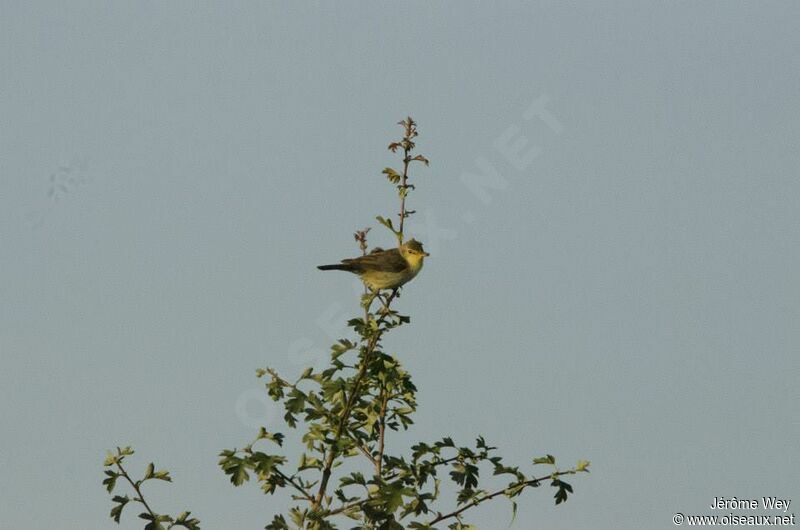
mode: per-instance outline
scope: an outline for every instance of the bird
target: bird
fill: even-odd
[[[374,249],[371,253],[354,258],[344,259],[338,264],[322,265],[316,267],[321,270],[338,270],[347,271],[358,275],[368,288],[375,292],[385,289],[397,289],[414,278],[423,267],[424,258],[429,256],[419,241],[412,239],[391,250]]]

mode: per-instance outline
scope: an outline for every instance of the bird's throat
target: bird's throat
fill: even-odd
[[[406,261],[407,262],[412,273],[415,275],[422,269],[423,265],[424,257],[422,256],[415,256],[414,255],[405,257]]]

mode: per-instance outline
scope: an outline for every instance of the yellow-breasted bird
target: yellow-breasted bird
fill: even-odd
[[[341,270],[351,272],[358,275],[367,286],[374,291],[385,289],[396,289],[414,278],[422,270],[424,258],[430,255],[425,252],[421,243],[412,238],[397,248],[386,250],[377,249],[369,254],[354,258],[342,260],[339,264],[317,266],[321,270]]]

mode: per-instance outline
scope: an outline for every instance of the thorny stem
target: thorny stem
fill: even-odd
[[[522,486],[523,488],[537,486],[543,481],[551,479],[564,475],[573,474],[573,470],[559,472],[525,481],[512,484],[507,487],[474,500],[454,511],[447,514],[440,514],[434,519],[427,524],[431,526],[447,519],[457,517],[465,511],[497,496],[505,494],[510,490]]]
[[[569,470],[554,473],[544,476],[513,484],[478,499],[472,501],[454,511],[447,514],[443,514],[439,513],[436,518],[429,522],[427,526],[432,526],[450,518],[458,517],[461,513],[486,501],[504,494],[510,490],[521,486],[526,487],[535,487],[539,485],[544,481],[565,475],[573,474],[575,471]],[[361,499],[351,503],[343,505],[333,510],[327,511],[327,515],[337,515],[362,505],[371,499]],[[448,461],[455,460],[455,459],[448,459]]]
[[[341,438],[345,429],[345,425],[348,420],[362,381],[366,373],[369,359],[374,348],[371,340],[370,345],[364,355],[359,372],[356,378],[353,390],[347,401],[340,417],[335,436],[326,457],[325,463],[319,489],[313,504],[314,509],[319,508],[325,495],[333,464],[337,455],[335,447],[338,442]]]
[[[285,474],[278,469],[275,469],[275,472],[288,483],[294,487],[298,491],[302,494],[302,498],[310,502],[314,502],[314,497],[304,488],[299,485],[289,476]]]
[[[133,481],[127,472],[119,462],[116,462],[116,465],[119,470],[121,475],[128,481],[136,493],[138,497],[136,500],[142,504],[153,519],[154,520],[156,519],[157,515],[150,507],[144,498],[140,488],[140,485]]]
[[[399,228],[397,234],[400,245],[403,241],[404,221],[407,216],[405,208],[405,201],[409,186],[407,183],[408,177],[408,171],[411,160],[409,154],[411,150],[410,143],[414,136],[415,128],[414,121],[409,117],[401,123],[405,127],[404,140],[402,143],[403,149],[403,170],[400,188],[400,213]]]
[[[365,349],[357,376],[355,380],[352,392],[345,402],[345,406],[341,413],[335,434],[326,457],[319,489],[311,508],[318,509],[321,505],[324,498],[334,462],[337,455],[336,446],[343,435],[357,396],[360,395],[360,388],[367,371],[371,357],[383,333],[380,329],[380,324],[384,322],[389,313],[387,312],[380,316],[377,321],[378,329],[370,339]],[[394,291],[388,298],[386,302],[387,310],[398,291]]]
[[[408,152],[409,153],[407,146],[404,150],[404,163],[401,188],[402,190],[400,201],[400,217],[398,235],[399,244],[403,244],[403,235],[404,221],[406,217],[405,205],[405,201],[407,190],[407,184],[409,160]]]
[[[385,299],[379,292],[374,292],[372,297],[365,305],[365,323],[369,322],[371,306],[377,296],[383,305],[377,321],[377,330],[368,342],[350,395],[345,401],[345,406],[342,410],[333,440],[324,458],[324,465],[319,489],[312,503],[312,509],[319,509],[323,502],[335,460],[338,455],[337,444],[345,433],[351,412],[360,394],[361,386],[366,375],[371,358],[384,332],[380,326],[390,314],[390,305],[398,295],[398,289],[394,289]],[[409,117],[399,123],[404,127],[404,136],[401,144],[403,148],[403,170],[400,187],[400,199],[399,226],[396,233],[399,244],[403,243],[404,220],[412,212],[407,212],[405,200],[409,189],[408,178],[409,165],[412,160],[409,153],[413,148],[413,139],[416,135],[416,123]],[[384,392],[382,396],[380,422],[378,455],[376,460],[359,442],[355,444],[375,466],[377,476],[381,475],[385,440],[385,418],[387,409],[388,397]],[[367,253],[366,229],[355,233],[355,238],[358,242],[363,256]],[[365,285],[365,295],[368,290]]]
[[[378,475],[380,474],[381,462],[383,452],[381,443],[381,450],[377,459],[373,457],[369,450],[358,440],[351,436],[351,440],[356,444],[356,446],[361,452],[376,468]],[[364,286],[364,295],[372,293],[372,297],[364,305],[365,315],[364,313],[365,323],[369,320],[371,306],[377,296],[383,305],[384,310],[388,311],[385,301],[379,292],[372,292],[365,283]],[[353,235],[358,243],[363,256],[367,254],[368,245],[366,236],[369,228],[358,231]],[[385,413],[381,415],[381,425],[383,425]],[[383,437],[381,431],[381,442]]]
[[[326,511],[327,516],[337,515],[353,508],[359,507],[364,504],[370,500],[369,498],[364,498],[366,499],[361,499],[357,501],[352,502],[348,504],[345,504],[335,509]]]
[[[348,436],[354,443],[359,450],[373,465],[373,466],[377,466],[377,461],[369,451],[360,441],[346,433]]]
[[[463,458],[461,455],[457,455],[450,458],[440,460],[432,463],[432,467],[438,467],[444,465],[446,465],[459,460]],[[390,481],[396,479],[399,473],[395,472],[385,477],[385,481]]]
[[[378,453],[375,464],[376,470],[376,474],[379,478],[382,474],[382,461],[384,452],[387,406],[389,398],[385,388],[381,392],[381,405],[379,425],[379,440]]]

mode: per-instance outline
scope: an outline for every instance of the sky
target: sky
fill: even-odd
[[[216,465],[219,450],[246,445],[260,426],[281,431],[280,414],[266,398],[254,369],[270,365],[288,376],[322,362],[350,316],[358,313],[357,280],[342,273],[321,273],[314,266],[358,253],[352,232],[371,225],[370,243],[390,247],[392,239],[373,219],[396,211],[396,198],[380,170],[397,162],[385,146],[399,135],[398,121],[410,114],[419,123],[419,148],[432,164],[415,172],[410,207],[418,211],[409,228],[432,255],[397,303],[413,319],[386,343],[413,375],[420,394],[413,430],[390,441],[390,450],[448,435],[465,444],[481,433],[510,461],[528,467],[532,457],[550,453],[565,467],[590,459],[592,473],[573,477],[574,497],[556,508],[549,487],[525,493],[513,528],[661,529],[673,527],[673,514],[710,514],[713,498],[779,496],[800,504],[799,464],[800,284],[800,100],[800,5],[792,2],[412,2],[394,3],[206,2],[0,2],[0,426],[0,528],[112,529],[109,498],[100,483],[106,449],[131,444],[138,450],[130,465],[141,471],[149,460],[172,471],[175,483],[147,490],[158,511],[192,510],[207,528],[260,528],[285,508],[285,498],[265,497],[254,484],[234,489]],[[468,519],[480,528],[506,528],[512,517],[507,502],[477,508]],[[141,528],[131,512],[118,528]]]

